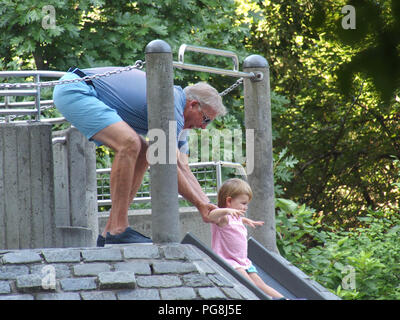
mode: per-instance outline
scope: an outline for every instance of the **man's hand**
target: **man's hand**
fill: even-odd
[[[210,212],[211,211],[218,208],[217,206],[211,203],[204,203],[200,205],[199,205],[198,209],[202,217],[203,221],[207,223],[211,222],[211,221],[208,217],[208,216]]]

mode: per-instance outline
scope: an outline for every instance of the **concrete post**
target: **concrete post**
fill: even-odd
[[[263,226],[250,231],[250,235],[268,249],[273,251],[278,252],[276,245],[275,216],[273,164],[272,143],[272,132],[271,113],[270,90],[269,67],[268,62],[263,57],[256,55],[251,55],[245,59],[243,66],[244,72],[263,72],[263,80],[258,80],[244,79],[244,88],[245,120],[246,129],[254,129],[254,155],[247,155],[247,157],[254,156],[254,171],[248,176],[248,180],[253,192],[253,199],[249,206],[248,214],[251,219],[266,221]]]
[[[89,142],[75,127],[69,129],[55,132],[53,137],[65,137],[64,141],[62,140],[53,144],[54,170],[55,202],[55,220],[58,234],[56,244],[57,247],[77,247],[94,246],[96,241],[98,230],[97,199],[96,162],[95,146],[93,142]]]
[[[35,123],[12,123],[0,125],[0,249],[18,249],[52,247],[55,243],[54,192],[53,175],[53,160],[51,148],[51,124]]]
[[[149,137],[150,141],[148,156],[148,160],[150,164],[151,197],[152,213],[152,236],[153,242],[157,243],[180,242],[180,237],[179,230],[180,226],[179,219],[178,190],[177,176],[176,153],[177,148],[176,139],[176,126],[174,114],[173,70],[172,61],[172,52],[170,46],[165,42],[161,40],[153,40],[146,47],[146,68],[147,90],[148,120]]]

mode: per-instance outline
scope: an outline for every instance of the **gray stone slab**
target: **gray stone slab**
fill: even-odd
[[[127,290],[119,291],[117,294],[118,299],[121,300],[160,300],[160,296],[158,290],[156,289],[136,289],[132,290]]]
[[[113,272],[105,272],[99,273],[98,277],[99,283],[101,289],[111,289],[134,288],[136,285],[136,281],[134,273],[126,271],[117,271]]]
[[[119,261],[123,260],[120,249],[118,248],[100,248],[102,249],[88,250],[83,250],[82,253],[83,260],[86,262],[91,262],[112,261]]]
[[[233,287],[233,286],[232,282],[228,280],[225,276],[218,274],[214,274],[208,276],[212,282],[216,284],[217,286],[222,287]]]
[[[186,259],[186,254],[187,254],[184,246],[180,244],[169,244],[161,247],[164,254],[165,259],[182,260]]]
[[[71,276],[71,272],[68,265],[64,264],[57,263],[55,264],[45,264],[31,265],[30,268],[30,273],[33,274],[35,273],[43,275],[47,274],[52,270],[48,270],[49,266],[53,267],[55,270],[55,274],[57,279],[67,278]]]
[[[130,261],[128,262],[120,262],[115,264],[114,267],[115,271],[128,271],[132,272],[136,275],[150,275],[151,271],[149,263],[145,262],[134,261]]]
[[[11,293],[11,291],[10,282],[8,281],[0,281],[0,294],[4,294]]]
[[[19,252],[13,252],[7,253],[3,256],[2,261],[3,264],[26,264],[38,262],[41,262],[42,260],[39,254],[35,252],[29,251],[21,251]]]
[[[193,288],[179,287],[179,288],[160,289],[161,300],[189,300],[194,299],[196,298],[196,294]]]
[[[225,299],[227,298],[224,294],[219,288],[213,287],[211,288],[199,288],[198,290],[199,294],[202,299],[208,299],[206,300],[213,299]]]
[[[33,295],[27,294],[16,294],[14,295],[0,295],[0,300],[34,300],[34,299]]]
[[[232,299],[239,300],[244,298],[233,288],[222,287],[221,289],[227,297]]]
[[[79,293],[71,292],[64,292],[62,293],[40,293],[36,295],[36,300],[81,300]]]
[[[22,275],[17,277],[16,280],[16,287],[18,291],[25,292],[33,292],[45,289],[42,286],[42,281],[43,277],[39,274],[29,274],[27,275]]]
[[[97,276],[99,273],[103,272],[107,272],[111,270],[111,268],[109,264],[105,263],[86,263],[84,264],[78,264],[73,266],[73,274],[76,276]]]
[[[16,279],[19,276],[25,274],[29,274],[29,269],[27,266],[21,265],[3,265],[5,266],[0,266],[0,280]]]
[[[137,277],[137,284],[139,287],[148,288],[165,288],[178,286],[182,285],[182,281],[176,276],[158,276],[155,275],[151,276],[145,276]]]
[[[50,250],[52,251],[43,250],[42,252],[46,261],[49,263],[66,262],[79,262],[81,258],[80,256],[80,252],[81,251],[77,250],[59,249],[57,250]]]
[[[213,286],[213,282],[205,275],[199,274],[187,274],[183,276],[183,279],[185,286],[190,287],[208,287]]]
[[[216,270],[206,261],[193,261],[193,263],[196,267],[198,272],[202,274],[215,274],[216,272]]]
[[[83,300],[116,300],[116,296],[114,292],[110,291],[99,291],[95,292],[81,292],[81,296]]]
[[[60,280],[60,283],[62,290],[67,291],[72,291],[89,290],[93,290],[97,288],[96,282],[96,278],[92,277],[88,277],[86,278],[68,278]]]
[[[123,248],[124,256],[127,259],[153,259],[158,258],[160,257],[159,250],[158,246],[154,245],[142,244],[136,244],[134,245],[129,245],[131,246]]]
[[[192,263],[188,262],[172,261],[157,261],[153,263],[153,269],[155,274],[174,273],[178,273],[182,274],[197,271],[197,270],[196,266]]]

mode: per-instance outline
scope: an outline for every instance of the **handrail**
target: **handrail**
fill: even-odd
[[[212,166],[216,168],[217,184],[217,191],[222,184],[222,180],[221,167],[227,167],[236,169],[238,175],[242,175],[246,180],[247,178],[246,172],[243,166],[239,163],[230,162],[224,161],[219,161],[215,162],[209,161],[211,162],[205,162],[189,163],[189,167],[192,169],[210,167]],[[151,201],[151,197],[135,197],[132,202],[139,203],[145,203]],[[97,201],[98,206],[111,205],[111,199],[101,199]],[[111,168],[101,168],[96,170],[96,174],[108,174],[111,172]],[[213,198],[217,197],[217,192],[207,193],[207,196]],[[179,195],[178,197],[180,200],[184,198]],[[102,196],[100,193],[98,196]]]

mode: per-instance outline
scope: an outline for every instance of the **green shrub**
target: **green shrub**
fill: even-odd
[[[367,211],[364,217],[359,218],[360,225],[352,230],[335,229],[321,225],[321,219],[314,210],[297,204],[289,200],[277,198],[276,202],[277,212],[277,244],[282,255],[315,280],[339,296],[344,299],[400,299],[400,248],[398,241],[400,234],[400,214],[396,211]]]

